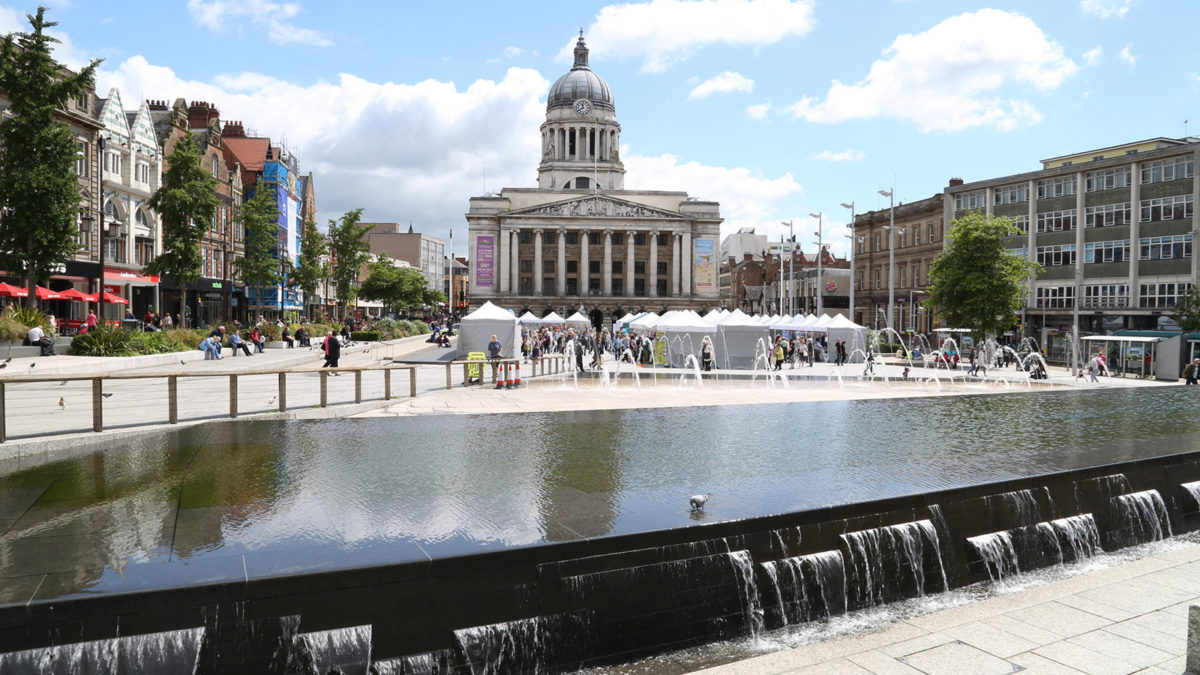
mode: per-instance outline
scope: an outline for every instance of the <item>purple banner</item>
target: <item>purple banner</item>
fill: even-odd
[[[495,237],[490,235],[481,235],[476,238],[475,260],[476,264],[475,287],[494,287],[494,269]]]

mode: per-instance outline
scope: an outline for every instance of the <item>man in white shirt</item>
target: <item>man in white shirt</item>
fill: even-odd
[[[44,330],[39,326],[35,326],[27,333],[27,339],[30,345],[41,347],[41,356],[54,356],[53,345],[53,340],[46,337]]]

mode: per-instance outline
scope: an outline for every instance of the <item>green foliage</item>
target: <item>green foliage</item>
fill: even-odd
[[[351,331],[351,340],[355,341],[372,342],[378,342],[383,339],[380,331],[376,330],[369,331]]]
[[[329,275],[329,265],[327,261],[328,248],[325,239],[320,232],[315,222],[308,220],[303,223],[300,235],[300,250],[295,271],[293,275],[296,286],[305,293],[306,300],[316,294],[320,285]]]
[[[282,340],[282,329],[275,323],[268,322],[257,327],[266,341],[276,342]]]
[[[24,325],[27,329],[37,326],[41,326],[47,334],[53,335],[54,331],[50,327],[49,322],[45,315],[38,309],[25,306],[20,306],[13,304],[6,309],[6,314],[10,314],[13,319],[17,322]]]
[[[988,334],[997,334],[1014,324],[1016,314],[1024,304],[1027,280],[1042,270],[1040,265],[1008,252],[1006,248],[1007,238],[1021,233],[1007,218],[989,217],[973,212],[952,221],[948,245],[944,252],[930,264],[929,279],[931,283],[928,305],[950,327],[971,329],[978,340]]]
[[[44,20],[45,8],[39,7],[36,15],[26,15],[33,32],[8,34],[0,47],[0,87],[9,103],[7,111],[11,116],[0,122],[0,208],[4,213],[4,225],[0,230],[0,265],[11,272],[23,272],[30,291],[27,306],[37,306],[33,288],[36,282],[46,280],[52,269],[70,259],[78,252],[76,219],[80,208],[79,184],[74,168],[78,150],[76,136],[67,125],[56,118],[56,112],[92,86],[99,60],[94,60],[77,74],[66,76],[52,57],[52,45],[60,41],[44,33],[57,23]]]
[[[365,236],[371,227],[359,224],[363,209],[359,208],[347,212],[338,220],[329,220],[330,253],[336,263],[332,271],[332,277],[335,283],[338,300],[344,315],[346,303],[354,297],[355,287],[360,270],[370,261],[369,246]]]
[[[446,302],[446,296],[441,290],[431,290],[426,287],[423,291],[423,304],[430,306],[436,306],[437,304]]]
[[[153,331],[149,332],[132,332],[130,339],[130,344],[133,351],[138,354],[150,354],[180,352],[195,349],[191,344],[180,335],[180,331]]]
[[[368,275],[362,283],[358,293],[359,297],[382,301],[387,308],[400,309],[421,304],[425,290],[425,278],[420,270],[409,267],[396,267],[382,254],[368,265]]]
[[[201,149],[192,134],[185,134],[179,140],[167,161],[169,165],[163,176],[162,185],[148,200],[148,205],[161,215],[163,251],[144,268],[144,273],[174,279],[181,290],[181,307],[187,307],[187,295],[186,284],[193,283],[199,276],[202,262],[200,244],[209,228],[219,204],[216,194],[217,179],[201,167]]]
[[[15,319],[11,311],[6,311],[0,314],[0,341],[19,342],[24,340],[28,332],[30,327]]]
[[[430,332],[429,327],[424,321],[407,320],[399,322],[406,326],[405,331],[408,334],[404,337],[410,336],[427,334]]]
[[[240,219],[245,229],[245,245],[244,256],[233,262],[239,278],[246,285],[256,288],[261,300],[264,287],[280,283],[280,255],[287,255],[279,250],[278,225],[279,212],[275,201],[275,190],[273,186],[259,185],[251,198],[241,208]]]
[[[119,326],[109,326],[99,325],[86,333],[76,336],[72,341],[69,352],[74,355],[85,356],[126,356],[135,355],[133,343],[133,333]]]
[[[197,348],[199,344],[211,331],[210,329],[185,329],[174,328],[163,331],[173,340],[183,346],[185,350],[193,350]]]
[[[1200,287],[1192,287],[1188,293],[1178,298],[1173,312],[1170,316],[1178,323],[1182,331],[1190,333],[1200,330]]]

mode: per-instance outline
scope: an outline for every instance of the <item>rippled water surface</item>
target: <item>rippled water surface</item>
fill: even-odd
[[[594,412],[313,421],[220,423],[182,430],[174,436],[35,466],[0,465],[0,603],[83,594],[410,560],[712,522],[934,490],[1200,448],[1195,391],[1171,388],[1074,391],[935,398]],[[700,491],[714,493],[704,513],[689,513],[687,498]]]

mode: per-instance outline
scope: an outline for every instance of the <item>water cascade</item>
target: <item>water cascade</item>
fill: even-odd
[[[730,557],[737,573],[743,598],[743,609],[750,631],[750,636],[758,636],[763,630],[763,612],[754,573],[753,562],[748,551],[741,550],[731,553]]]
[[[854,589],[854,605],[859,607],[872,606],[917,596],[924,597],[926,586],[925,571],[926,561],[936,561],[940,572],[941,590],[948,590],[948,585],[937,532],[929,519],[839,535],[849,562],[847,584]]]
[[[489,675],[512,672],[539,672],[569,670],[572,665],[581,663],[588,653],[587,622],[585,617],[575,613],[565,613],[455,630],[454,638],[461,657],[468,666],[471,675]]]
[[[1195,481],[1197,482],[1184,483],[1180,485],[1185,491],[1189,493],[1196,502],[1199,507],[1200,505],[1200,481]]]
[[[771,609],[772,624],[781,626],[844,614],[847,608],[846,574],[842,553],[834,550],[762,563],[761,567],[772,587],[771,597],[777,605]]]
[[[1008,530],[967,538],[968,543],[974,547],[984,563],[990,579],[996,581],[1021,572],[1017,555],[1012,536]]]
[[[1092,557],[1101,551],[1099,531],[1091,513],[1049,521],[1039,522],[1033,525],[971,537],[966,540],[973,547],[992,581],[998,581],[1025,571],[1073,562]]]
[[[1114,522],[1116,526],[1107,533],[1115,548],[1161,540],[1173,535],[1166,506],[1158,490],[1147,490],[1118,496],[1110,502],[1115,515]]]
[[[191,674],[196,671],[204,629],[193,628],[183,630],[137,635],[0,654],[0,673],[7,675],[39,675],[45,673],[94,673],[98,674],[133,673]]]

